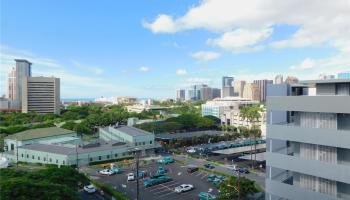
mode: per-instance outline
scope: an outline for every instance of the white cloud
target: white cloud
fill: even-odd
[[[218,46],[224,49],[234,52],[244,52],[258,50],[262,47],[260,46],[254,46],[258,43],[265,40],[266,39],[272,34],[273,30],[272,28],[268,28],[260,30],[255,30],[241,29],[242,28],[232,31],[224,33],[221,37],[214,39],[209,39],[207,40],[207,44],[215,46]]]
[[[150,23],[146,22],[143,22],[143,26],[146,28],[150,29],[153,33],[161,33],[159,32],[173,33],[177,31],[177,28],[171,16],[160,14],[162,15],[158,15],[154,21],[155,22]]]
[[[143,66],[138,69],[140,72],[146,72],[150,71],[150,68],[148,67]]]
[[[184,69],[178,69],[176,72],[177,75],[181,76],[182,75],[186,75],[187,73],[188,72]]]
[[[220,54],[216,52],[208,51],[200,51],[193,53],[190,55],[194,58],[198,59],[200,61],[208,61],[216,59],[220,57]]]
[[[295,70],[303,70],[310,69],[314,67],[315,67],[315,60],[308,58],[306,58],[302,63],[298,65],[294,65],[290,67],[290,69]]]
[[[164,14],[160,15],[152,22],[144,22],[145,27],[156,33],[172,33],[185,30],[198,29],[205,29],[217,33],[229,34],[236,30],[254,30],[260,32],[278,25],[291,25],[299,29],[291,36],[280,41],[274,41],[270,46],[278,48],[315,46],[329,44],[339,48],[349,48],[350,44],[350,4],[348,0],[321,1],[317,0],[309,0],[306,2],[303,0],[263,0],[252,0],[248,1],[244,0],[205,0],[191,7],[183,16],[175,17]],[[219,45],[227,48],[228,45]]]

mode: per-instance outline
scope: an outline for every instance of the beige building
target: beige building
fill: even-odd
[[[233,84],[234,86],[234,96],[242,97],[243,99],[243,95],[244,87],[246,83],[246,81],[242,81],[238,80],[236,82],[235,80]]]
[[[137,98],[133,97],[124,96],[122,97],[117,97],[117,100],[118,104],[133,104],[137,102]]]
[[[34,112],[43,114],[48,113],[60,114],[60,79],[52,77],[24,77],[22,84],[22,113]]]
[[[256,101],[260,101],[260,94],[259,89],[257,85],[253,83],[248,83],[246,84],[245,84],[243,92],[243,98],[252,100]]]

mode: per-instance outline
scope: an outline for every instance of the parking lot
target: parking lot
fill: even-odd
[[[209,192],[213,194],[217,194],[217,190],[212,184],[207,181],[208,173],[200,171],[197,171],[191,174],[187,173],[187,166],[181,166],[180,164],[174,163],[166,165],[163,165],[167,171],[165,175],[170,177],[174,180],[168,182],[147,187],[143,186],[143,181],[147,179],[151,175],[155,173],[159,165],[153,163],[146,166],[141,166],[140,169],[142,171],[147,171],[147,176],[143,179],[139,179],[139,195],[140,199],[148,200],[153,199],[164,199],[171,200],[186,199],[190,200],[194,199],[198,199],[198,193],[211,191]],[[136,181],[127,181],[127,174],[134,171],[131,169],[126,168],[122,168],[122,173],[110,176],[100,175],[95,168],[87,167],[83,169],[87,173],[93,178],[99,181],[110,185],[119,191],[123,193],[131,199],[136,199]],[[182,184],[191,184],[195,187],[193,190],[183,193],[178,194],[174,190],[174,188]]]

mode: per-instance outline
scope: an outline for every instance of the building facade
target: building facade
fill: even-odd
[[[179,101],[184,101],[185,99],[185,90],[184,89],[180,89],[176,91],[176,100]]]
[[[313,200],[346,199],[350,199],[350,95],[350,79],[334,79],[330,80],[301,81],[298,85],[274,85],[274,88],[268,88],[267,107],[267,139],[266,168],[266,199],[308,199]],[[311,96],[310,89],[316,89],[316,94]]]
[[[275,79],[274,84],[283,84],[284,82],[283,77],[284,76],[280,74],[276,76]]]
[[[260,93],[259,89],[257,85],[253,83],[248,83],[246,84],[245,84],[243,92],[243,98],[252,100],[256,101],[260,101]]]
[[[23,94],[22,103],[22,113],[35,112],[41,114],[51,113],[58,114],[60,113],[60,79],[52,77],[24,77],[22,84],[22,96]]]
[[[246,81],[245,81],[238,80],[234,81],[234,96],[237,96],[243,98],[244,87],[246,83]]]
[[[258,88],[259,92],[259,101],[264,102],[266,101],[266,95],[267,85],[269,84],[273,84],[273,81],[271,80],[254,80],[254,84],[256,84]]]
[[[230,96],[234,96],[234,89],[233,85],[234,77],[229,77],[225,76],[223,77],[222,78],[222,88],[221,90],[222,94],[221,96],[222,98]]]

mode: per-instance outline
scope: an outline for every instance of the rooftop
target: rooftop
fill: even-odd
[[[142,136],[151,134],[151,133],[134,127],[128,126],[121,126],[114,128],[117,129],[117,130],[125,133],[132,136]]]
[[[7,136],[5,139],[27,140],[29,140],[39,138],[49,137],[63,135],[71,133],[74,133],[74,131],[69,130],[57,127],[47,127],[49,128],[44,128],[32,129],[24,131],[11,135]]]
[[[307,80],[301,81],[298,83],[305,84],[315,84],[330,83],[350,83],[350,79],[324,79],[326,80],[320,79],[322,80]]]
[[[33,64],[28,61],[24,59],[15,59],[16,62],[25,62],[31,64]]]

